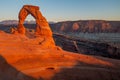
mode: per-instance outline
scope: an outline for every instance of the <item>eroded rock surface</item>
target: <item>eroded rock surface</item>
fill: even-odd
[[[111,58],[120,59],[120,52],[119,48],[118,48],[107,43],[93,41],[81,39],[82,38],[77,39],[79,38],[75,38],[73,37],[60,34],[54,34],[54,38],[56,43],[56,45],[60,46],[62,49],[67,51],[80,53],[84,54],[93,55],[102,56]]]

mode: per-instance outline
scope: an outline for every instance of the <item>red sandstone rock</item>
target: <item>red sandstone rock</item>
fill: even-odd
[[[46,19],[45,20],[45,16],[44,18],[39,10],[39,7],[38,6],[28,5],[24,5],[22,9],[20,10],[19,15],[19,20],[18,29],[18,33],[25,34],[26,31],[24,25],[23,25],[26,18],[30,13],[35,19],[36,21],[36,30],[35,35],[40,37],[44,39],[44,40],[39,43],[44,45],[42,46],[45,46],[50,47],[55,46],[54,40],[53,40],[52,36],[52,32]]]
[[[53,31],[62,32],[67,32],[65,33],[73,32],[77,32],[75,33],[80,32],[93,32],[91,33],[95,32],[99,32],[97,33],[102,32],[113,32],[111,31],[115,32],[118,31],[119,33],[119,29],[118,29],[115,27],[120,25],[118,23],[117,23],[101,20],[81,20],[79,21],[72,21],[60,22],[53,24],[52,24],[51,28],[52,26]],[[113,24],[118,24],[118,25],[113,26]]]
[[[25,29],[23,24],[27,16],[30,14],[36,19],[36,26],[37,24],[36,29],[36,33],[37,35],[48,36],[52,36],[52,32],[51,31],[48,23],[46,19],[44,18],[39,10],[39,7],[37,6],[28,5],[24,5],[22,9],[20,10],[19,15],[19,20],[18,29],[19,33],[25,34]]]
[[[78,23],[74,23],[72,27],[73,31],[75,31],[79,29],[79,27]]]
[[[16,35],[5,33],[0,33],[0,80],[89,80],[87,79],[92,80],[119,80],[120,78],[120,60],[111,59],[109,58],[105,58],[97,56],[91,56],[80,54],[73,53],[64,51],[57,50],[53,48],[52,49],[48,48],[42,49],[42,47],[37,44],[30,40],[32,39],[27,39],[27,37],[23,35]]]

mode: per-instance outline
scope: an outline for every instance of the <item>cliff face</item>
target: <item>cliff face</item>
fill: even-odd
[[[80,32],[89,32],[93,33],[96,32],[94,33],[101,32],[120,32],[120,28],[119,30],[120,25],[120,21],[111,21],[97,20],[87,20],[85,21],[73,21],[59,22],[55,24],[51,24],[52,29],[53,31],[62,32],[77,32],[75,33]]]
[[[55,34],[53,35],[56,43],[56,45],[60,46],[62,49],[67,51],[79,53],[91,55],[104,56],[104,57],[113,58],[120,59],[120,52],[119,48],[113,46],[106,43],[98,42],[100,43],[93,41],[85,40],[71,37],[69,36],[59,34]]]

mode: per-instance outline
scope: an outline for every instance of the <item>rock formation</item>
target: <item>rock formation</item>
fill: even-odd
[[[83,53],[81,54],[94,55],[101,56],[111,58],[120,59],[120,48],[114,46],[107,43],[102,42],[98,42],[87,40],[86,40],[79,38],[80,39],[72,37],[61,34],[55,34],[53,35],[57,46],[59,46],[64,50],[72,52],[81,53],[79,54]]]
[[[36,20],[36,26],[37,24],[36,29],[36,34],[42,35],[50,35],[51,37],[52,33],[49,27],[48,23],[45,18],[44,18],[39,10],[39,7],[37,6],[28,5],[24,5],[22,9],[20,10],[19,15],[19,20],[18,29],[19,33],[24,34],[25,34],[25,30],[24,25],[23,25],[26,18],[30,13]],[[45,29],[46,29],[45,31],[47,30],[50,31],[46,33],[48,34],[45,33],[47,32],[41,31]]]
[[[47,45],[45,46],[50,46],[54,45],[52,46],[56,45],[54,43],[54,41],[52,37],[52,32],[46,19],[45,20],[45,16],[44,18],[39,10],[39,7],[38,6],[28,5],[24,5],[22,9],[20,10],[19,15],[18,31],[18,33],[23,34],[25,34],[26,30],[23,24],[24,24],[24,22],[27,16],[30,14],[35,18],[36,22],[36,30],[35,35],[40,37],[43,38],[43,39],[44,40],[39,43],[41,44],[45,43],[44,44],[43,46]]]
[[[119,27],[120,23],[120,22],[117,22],[116,20],[116,22],[100,20],[80,20],[78,21],[69,21],[59,22],[51,25],[51,29],[52,27],[53,31],[60,32],[65,32],[66,33],[73,32],[77,33],[82,32],[94,33],[98,33],[103,32],[104,33],[109,32],[107,33],[114,32],[116,33],[117,31],[119,34],[120,30],[120,29],[118,29],[120,26]]]
[[[120,60],[118,60],[107,58],[96,56],[91,56],[64,51],[60,51],[53,48],[54,49],[49,48],[43,49],[40,48],[42,47],[37,44],[33,44],[35,43],[30,39],[26,40],[27,37],[25,37],[22,35],[16,35],[5,33],[0,33],[0,80],[120,80]],[[63,44],[66,42],[62,41],[64,42]],[[30,41],[31,43],[28,42]]]

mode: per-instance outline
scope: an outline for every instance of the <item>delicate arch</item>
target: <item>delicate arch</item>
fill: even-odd
[[[19,33],[24,34],[25,34],[25,29],[24,25],[23,25],[26,18],[30,13],[35,19],[36,21],[36,35],[47,36],[52,36],[52,33],[48,23],[46,19],[44,18],[39,10],[39,7],[38,6],[28,5],[24,5],[20,11],[19,14],[18,19],[19,17],[18,31]]]

